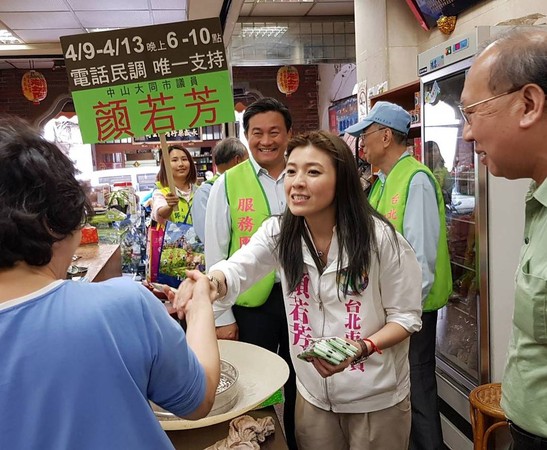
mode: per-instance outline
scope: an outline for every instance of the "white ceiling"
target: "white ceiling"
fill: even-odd
[[[0,0],[0,22],[25,43],[26,47],[0,45],[0,69],[17,68],[28,69],[32,63],[34,68],[52,68],[52,58],[31,58],[38,55],[48,56],[60,54],[59,36],[86,33],[89,29],[120,28],[143,26],[217,16],[222,6],[222,0]],[[354,11],[354,0],[232,0],[232,8],[241,8],[239,13],[231,14],[242,18],[273,17],[352,16]]]
[[[250,17],[295,16],[299,17],[320,16],[331,16],[354,15],[354,0],[287,0],[283,1],[277,0],[244,0],[240,13],[240,17]]]
[[[1,0],[0,5],[0,20],[9,30],[31,48],[26,51],[10,50],[11,47],[0,46],[0,55],[16,54],[58,54],[60,49],[59,44],[59,36],[86,33],[88,29],[122,28],[133,27],[187,20],[187,0]],[[24,58],[0,59],[0,68],[29,68],[29,60]],[[34,59],[33,63],[35,68],[51,67],[51,60]]]

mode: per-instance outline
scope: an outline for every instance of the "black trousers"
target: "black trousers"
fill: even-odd
[[[511,434],[513,441],[511,446],[511,450],[547,450],[547,438],[543,438],[529,433],[516,425],[509,420],[509,425]]]
[[[412,417],[409,450],[438,450],[443,449],[443,440],[437,393],[437,385],[435,373],[435,351],[437,316],[437,311],[422,313],[422,329],[418,332],[411,335],[410,339],[409,360],[410,364],[411,398],[411,409]]]
[[[285,402],[284,407],[283,419],[287,443],[290,450],[296,450],[295,427],[294,415],[296,398],[296,378],[294,368],[290,359],[287,319],[282,291],[280,283],[275,283],[267,301],[261,307],[244,307],[235,305],[232,309],[239,328],[239,340],[245,342],[257,345],[276,353],[286,361],[289,366],[290,372],[289,377],[284,387]]]

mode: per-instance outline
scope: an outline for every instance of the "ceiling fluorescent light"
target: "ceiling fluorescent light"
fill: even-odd
[[[286,33],[289,27],[283,26],[269,26],[247,27],[244,26],[241,31],[241,36],[245,38],[250,37],[278,37]]]
[[[5,29],[0,29],[0,44],[23,44],[23,42],[9,31]]]
[[[117,30],[121,28],[117,27],[115,28],[85,28],[85,30],[89,33],[99,32]]]

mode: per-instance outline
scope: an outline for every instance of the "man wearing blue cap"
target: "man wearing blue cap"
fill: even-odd
[[[376,103],[364,120],[348,128],[346,132],[358,138],[367,161],[379,170],[377,179],[373,185],[369,195],[370,204],[387,217],[394,226],[412,245],[422,269],[422,329],[411,336],[409,353],[411,388],[412,422],[410,441],[410,449],[438,450],[443,448],[443,442],[438,405],[435,371],[435,351],[437,311],[446,304],[452,289],[452,280],[446,233],[445,207],[441,188],[429,168],[416,160],[406,151],[406,141],[411,121],[409,113],[396,104],[381,101]]]

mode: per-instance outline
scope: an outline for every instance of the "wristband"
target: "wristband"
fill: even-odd
[[[207,277],[212,284],[214,285],[217,292],[217,294],[215,300],[215,301],[225,296],[225,294],[223,295],[221,295],[221,284],[222,284],[219,279],[214,276],[210,274],[208,274]]]
[[[220,281],[215,277],[211,275],[207,275],[207,277],[209,280],[214,286],[217,292],[216,291],[216,296],[215,300],[218,300],[216,299],[220,298]]]
[[[382,354],[382,351],[378,348],[374,342],[367,338],[364,338],[357,341],[360,346],[362,351],[360,356],[351,363],[352,366],[359,364],[365,361],[370,356],[374,353]],[[369,352],[366,342],[370,344],[371,348]]]
[[[367,338],[364,338],[363,341],[366,342],[370,343],[371,347],[371,349],[367,356],[369,356],[376,352],[376,353],[381,354],[382,354],[382,352],[376,345],[373,341]]]

